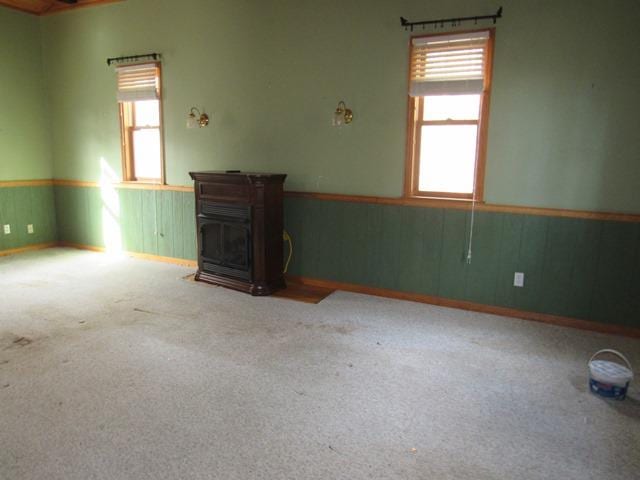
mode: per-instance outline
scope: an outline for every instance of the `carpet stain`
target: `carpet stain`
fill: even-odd
[[[343,454],[331,445],[328,445],[328,448],[332,451],[338,454],[342,455]]]
[[[119,304],[125,302],[131,301],[136,299],[138,297],[134,295],[135,296],[126,296],[113,301],[114,304]]]
[[[0,343],[4,343],[9,345],[4,347],[4,350],[15,348],[21,348],[26,346],[32,343],[33,339],[25,336],[21,336],[11,335],[14,337],[11,339],[2,339],[5,341],[0,341]]]
[[[28,336],[23,335],[19,335],[12,333],[7,332],[6,334],[0,336],[0,350],[8,351],[12,350],[21,349],[35,343],[39,338],[35,338]],[[8,363],[8,359],[0,362],[0,365]]]
[[[167,312],[160,312],[156,311],[148,310],[141,308],[136,307],[132,309],[134,312],[143,313],[148,315],[152,315],[160,317],[178,319],[191,318],[187,315],[177,313]]]
[[[27,337],[19,337],[13,341],[13,344],[23,347],[33,342],[33,340]]]
[[[139,308],[134,308],[133,311],[143,313],[154,315],[162,315],[159,313],[155,312]]]
[[[302,322],[299,322],[298,325],[304,325],[304,328],[309,329],[317,329],[325,331],[329,331],[337,333],[344,335],[348,335],[359,329],[359,328],[342,325],[336,325],[321,323],[323,324],[302,324]]]
[[[334,326],[333,328],[335,332],[345,335],[347,335],[355,331],[356,329],[357,328],[342,326]]]

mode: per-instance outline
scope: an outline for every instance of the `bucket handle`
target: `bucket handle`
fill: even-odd
[[[615,350],[611,349],[603,349],[593,354],[588,363],[591,363],[592,360],[599,355],[603,353],[608,353],[613,354],[613,355],[618,357],[623,360],[631,372],[632,368],[630,363],[626,357],[621,353]]]

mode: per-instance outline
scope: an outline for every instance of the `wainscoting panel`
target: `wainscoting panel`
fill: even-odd
[[[54,187],[50,185],[36,185],[8,186],[0,186],[0,252],[36,245],[57,242],[57,236],[54,193]],[[4,234],[3,227],[6,223],[12,227],[9,235]],[[31,223],[34,227],[34,234],[29,234],[26,227]]]
[[[286,197],[285,202],[285,227],[293,238],[294,252],[289,271],[292,275],[438,297],[632,327],[640,328],[640,223],[481,211],[475,213],[471,261],[467,260],[471,219],[471,212],[462,210],[312,199],[307,197]],[[526,281],[523,288],[513,287],[514,272],[524,272]]]
[[[60,238],[61,242],[174,258],[192,260],[196,259],[195,205],[193,192],[185,192],[165,190],[104,188],[91,186],[66,186],[56,185],[55,190]]]

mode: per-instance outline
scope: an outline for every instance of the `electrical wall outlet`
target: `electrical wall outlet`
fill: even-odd
[[[5,224],[4,227],[4,234],[7,235],[11,233],[11,229],[10,224]]]
[[[514,283],[513,283],[515,287],[524,287],[524,273],[522,272],[515,272],[514,275]]]
[[[28,234],[32,234],[34,233],[34,229],[33,224],[28,224],[27,227],[27,232]]]

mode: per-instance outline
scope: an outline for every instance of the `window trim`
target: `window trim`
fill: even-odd
[[[159,124],[158,128],[160,137],[160,179],[141,178],[137,179],[135,176],[135,169],[133,151],[133,131],[142,128],[134,126],[135,112],[135,101],[118,102],[119,110],[120,136],[122,169],[122,183],[146,184],[155,185],[166,185],[165,168],[164,135],[164,124],[163,115],[161,62],[142,62],[138,64],[155,64],[157,69],[158,83],[158,92]],[[130,65],[132,66],[137,65],[138,63]]]
[[[493,62],[493,55],[495,36],[495,28],[485,28],[472,30],[455,32],[445,32],[434,34],[411,36],[409,42],[409,52],[414,38],[434,37],[444,35],[459,34],[469,34],[477,32],[488,32],[485,67],[484,72],[484,84],[480,99],[480,110],[478,120],[478,130],[475,167],[475,180],[474,191],[470,194],[464,194],[448,192],[427,192],[418,190],[420,139],[418,129],[427,122],[423,120],[424,97],[413,97],[407,94],[408,99],[406,141],[405,168],[403,198],[433,200],[431,199],[484,203],[484,189],[489,117],[489,108],[491,95]],[[411,82],[411,53],[409,53],[408,79],[407,93]],[[452,119],[451,124],[461,123]]]

